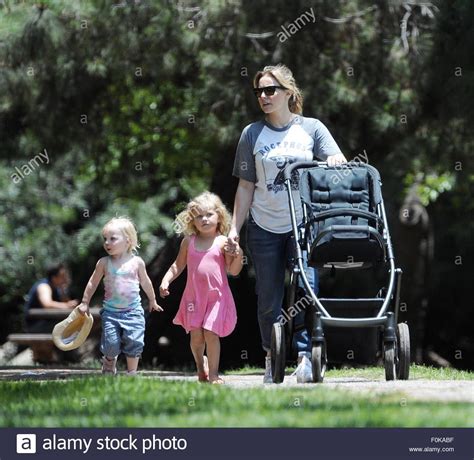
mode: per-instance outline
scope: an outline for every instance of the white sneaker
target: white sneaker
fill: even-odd
[[[298,365],[294,373],[292,374],[296,374],[297,383],[308,383],[313,381],[312,365],[310,360],[307,354],[305,353],[298,356]]]
[[[265,374],[263,379],[263,383],[265,384],[268,384],[273,383],[271,365],[271,357],[265,357]]]

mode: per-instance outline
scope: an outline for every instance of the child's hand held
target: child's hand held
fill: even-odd
[[[239,255],[240,253],[240,247],[238,243],[236,242],[232,244],[229,244],[228,239],[227,241],[224,245],[224,251],[231,256],[235,257]]]
[[[162,283],[160,286],[159,291],[160,289],[160,297],[164,298],[169,295],[169,285],[166,283]]]
[[[85,303],[81,303],[78,307],[79,312],[83,315],[89,314],[89,305]]]

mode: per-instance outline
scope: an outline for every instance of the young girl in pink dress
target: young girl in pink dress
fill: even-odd
[[[174,323],[183,327],[190,336],[190,345],[196,364],[199,381],[220,384],[224,383],[218,373],[220,354],[220,338],[229,335],[235,327],[237,318],[235,304],[228,284],[227,273],[235,276],[239,274],[242,268],[242,252],[240,247],[227,247],[227,235],[230,225],[230,215],[218,196],[209,192],[205,192],[190,201],[185,210],[179,214],[175,222],[177,234],[185,234],[177,257],[163,278],[160,287],[160,294],[162,298],[169,295],[169,284],[180,275],[187,265],[187,282]],[[207,357],[203,354],[207,351]]]

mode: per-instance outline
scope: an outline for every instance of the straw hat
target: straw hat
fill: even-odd
[[[60,349],[64,351],[74,350],[84,343],[90,332],[93,324],[93,316],[89,313],[85,315],[81,314],[77,306],[66,319],[55,325],[52,334],[54,344]]]

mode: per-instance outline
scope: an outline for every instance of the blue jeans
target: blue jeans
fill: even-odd
[[[270,351],[272,326],[281,314],[284,296],[285,273],[294,254],[294,239],[291,231],[283,234],[276,234],[263,229],[257,225],[250,215],[247,227],[247,243],[255,270],[256,278],[256,292],[258,299],[257,307],[258,319],[264,351]],[[294,340],[296,348],[299,352],[311,350],[311,341],[307,330],[304,328],[294,333]],[[317,293],[318,285],[318,274],[316,269],[308,267],[304,258],[305,273],[315,293]],[[294,328],[304,323],[305,310],[303,310],[294,317]],[[302,279],[298,284],[303,288]]]
[[[136,308],[122,312],[115,312],[103,309],[101,312],[102,323],[101,351],[107,358],[113,358],[118,356],[122,350],[127,357],[140,357],[144,346],[145,321],[143,308],[140,306]]]

